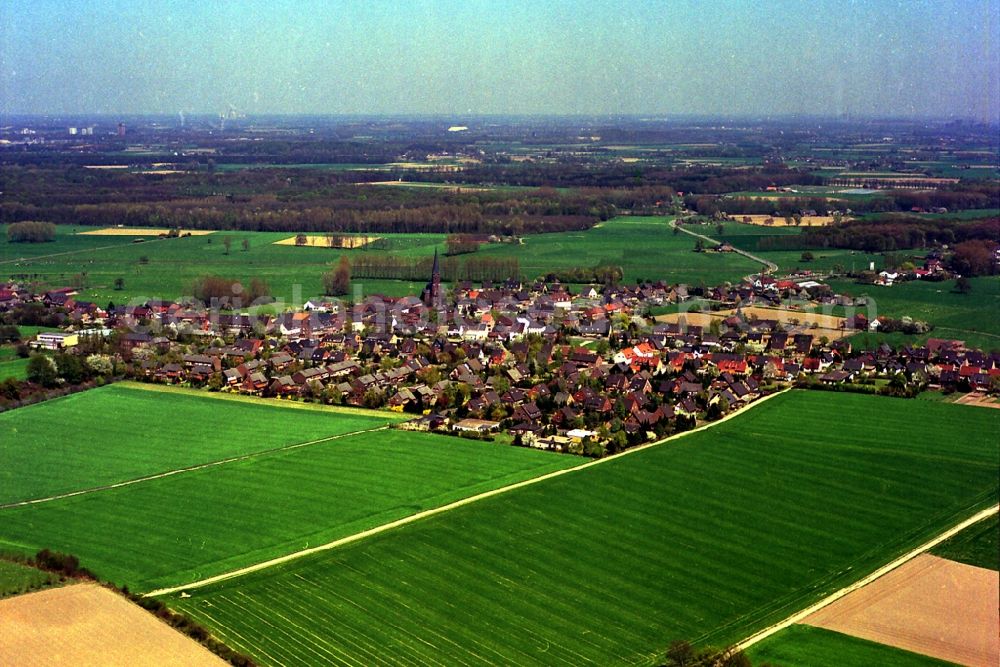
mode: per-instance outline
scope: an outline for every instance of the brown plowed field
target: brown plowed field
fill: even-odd
[[[1000,572],[958,563],[924,553],[886,575],[807,617],[806,623],[964,665],[995,667],[1000,661]]]
[[[58,665],[130,666],[143,665],[209,666],[218,667],[227,664],[199,644],[174,630],[149,613],[115,593],[96,584],[80,584],[18,596],[0,601],[0,665],[16,665],[23,667]]]

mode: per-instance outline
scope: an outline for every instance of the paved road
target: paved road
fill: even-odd
[[[765,265],[769,272],[775,272],[779,269],[778,264],[752,254],[746,251],[734,247],[734,252],[758,263]],[[714,245],[721,245],[720,241],[711,238],[707,236],[690,230],[683,225],[679,225],[672,221],[669,226],[677,229],[682,232],[708,242]]]

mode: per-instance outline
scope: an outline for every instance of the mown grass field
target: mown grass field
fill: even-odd
[[[947,667],[953,663],[825,629],[804,625],[794,625],[751,647],[747,653],[756,665],[766,661],[782,667],[918,667]]]
[[[47,572],[25,565],[0,558],[0,598],[23,593],[43,587],[58,581],[57,577]]]
[[[270,664],[653,664],[676,638],[718,645],[736,641],[859,578],[997,498],[999,413],[975,408],[846,394],[795,392],[778,397],[712,429],[482,501],[328,552],[192,592],[189,598],[170,596],[167,602],[194,615],[230,643]]]
[[[968,528],[952,538],[932,549],[931,553],[944,558],[979,567],[995,570],[1000,570],[1000,523],[996,514],[990,518]]]
[[[215,400],[182,392],[150,391],[132,386],[112,385],[0,414],[0,505],[86,489],[189,466],[351,432],[379,427],[401,419],[392,413],[336,413],[331,411],[287,409],[260,403]]]
[[[484,491],[581,463],[579,458],[502,445],[398,430],[353,435],[304,448],[262,455],[232,463],[31,506],[0,509],[0,548],[31,553],[44,547],[75,554],[100,577],[141,590],[186,583],[315,546]],[[321,415],[330,425],[351,424],[351,417]],[[119,431],[117,440],[138,445],[143,439]],[[311,414],[287,409],[292,419],[308,421]],[[279,427],[276,423],[256,425],[262,432]],[[209,436],[203,434],[197,441],[205,444]],[[286,426],[285,433],[296,433],[293,426]]]

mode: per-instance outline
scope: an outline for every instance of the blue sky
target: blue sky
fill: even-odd
[[[0,110],[9,113],[88,113],[219,112],[231,105],[246,113],[496,114],[693,114],[732,115],[834,114],[996,118],[1000,115],[1000,0],[866,1],[835,0],[599,2],[565,1],[353,0],[349,2],[225,1],[0,0]]]

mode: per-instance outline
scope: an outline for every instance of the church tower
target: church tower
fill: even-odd
[[[430,282],[426,286],[421,296],[423,303],[430,307],[440,304],[441,296],[441,282],[438,253],[436,249],[435,250]]]

